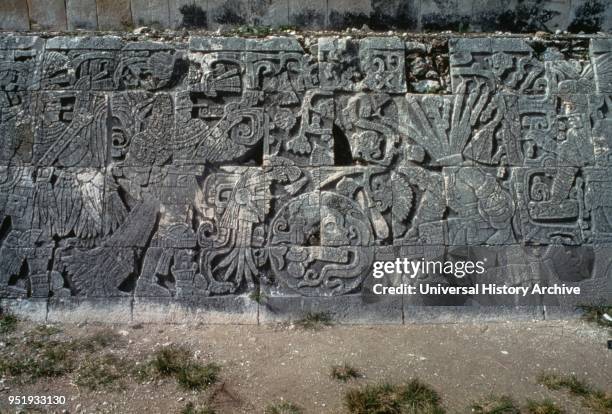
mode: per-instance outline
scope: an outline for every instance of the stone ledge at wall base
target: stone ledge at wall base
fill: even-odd
[[[402,297],[384,297],[374,302],[365,301],[362,294],[333,297],[268,296],[263,297],[259,310],[259,322],[263,324],[302,320],[309,315],[316,317],[318,316],[329,317],[332,323],[347,324],[402,324],[403,320],[402,313]]]
[[[570,1],[548,0],[461,0],[455,1],[421,0],[312,0],[308,2],[292,0],[65,0],[1,0],[0,5],[0,30],[72,30],[76,29],[99,30],[127,30],[141,26],[175,29],[179,28],[211,30],[236,27],[289,27],[308,30],[343,30],[349,28],[366,28],[381,31],[393,30],[410,31],[500,31],[509,32],[564,31],[592,33],[599,31],[609,31],[612,27],[612,7],[608,0],[578,0]]]
[[[127,324],[132,321],[132,311],[133,301],[132,297],[90,298],[66,297],[68,298],[50,298],[48,305],[47,322],[51,323],[60,322],[76,323],[85,322],[99,322],[108,323]]]
[[[48,305],[48,301],[45,299],[36,300],[14,299],[0,299],[0,308],[4,314],[5,313],[13,314],[18,317],[40,323],[44,323],[47,321]]]
[[[253,325],[258,323],[258,304],[246,295],[234,296],[212,297],[200,298],[195,301],[179,301],[168,298],[134,298],[132,321],[147,323],[169,323],[173,324],[190,323],[217,324],[242,324]]]
[[[309,316],[326,315],[332,324],[344,325],[405,324],[487,323],[492,322],[562,320],[580,319],[584,312],[580,309],[556,306],[413,306],[401,308],[397,300],[384,300],[377,304],[364,304],[360,296],[345,296],[336,298],[296,298],[287,297],[269,298],[260,304],[247,297],[220,298],[210,301],[202,301],[199,305],[173,302],[162,299],[98,299],[60,300],[52,304],[46,300],[0,300],[1,309],[18,317],[40,323],[102,323],[115,324],[150,323],[195,325],[200,324],[227,324],[262,325],[297,322]]]

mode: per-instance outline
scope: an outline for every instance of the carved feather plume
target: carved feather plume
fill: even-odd
[[[402,223],[407,219],[413,207],[414,197],[413,191],[408,181],[405,177],[400,175],[399,177],[392,182],[393,196],[393,217],[395,221]]]

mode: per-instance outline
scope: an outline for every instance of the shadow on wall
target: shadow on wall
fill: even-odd
[[[192,4],[193,5],[184,5],[179,8],[180,13],[183,15],[182,23],[182,27],[189,28],[200,28],[204,29],[208,27],[207,18],[207,12],[203,10],[200,6]]]
[[[228,0],[220,6],[211,10],[213,21],[218,24],[237,25],[243,25],[247,23],[245,16],[247,16],[248,11],[246,10],[247,4],[238,0]]]

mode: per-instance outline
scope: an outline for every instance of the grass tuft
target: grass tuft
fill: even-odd
[[[188,402],[186,406],[181,410],[181,414],[215,414],[215,412],[212,408],[208,407],[200,407],[196,408],[196,407],[192,402]]]
[[[9,339],[10,347],[6,347],[6,352],[0,352],[0,375],[7,375],[13,378],[16,382],[21,383],[33,382],[41,378],[58,377],[73,372],[79,364],[80,360],[89,357],[91,353],[106,347],[114,341],[107,333],[99,333],[84,338],[65,340],[52,339],[52,336],[59,332],[59,329],[51,325],[40,325],[26,333],[19,344],[19,352],[9,351],[18,344]]]
[[[592,391],[588,385],[573,375],[569,376],[565,376],[549,373],[543,373],[537,376],[537,381],[552,390],[558,390],[565,389],[574,395],[584,397],[589,395]]]
[[[264,411],[264,414],[300,414],[304,412],[302,408],[295,404],[290,402],[281,402],[283,403],[272,404],[267,406]]]
[[[191,362],[178,371],[177,376],[177,381],[183,388],[191,390],[200,390],[205,389],[217,381],[220,370],[219,366],[213,363],[209,363],[204,365],[193,362]]]
[[[61,329],[53,325],[37,325],[30,333],[30,335],[35,336],[44,337],[48,337],[52,336],[61,332]]]
[[[593,391],[583,402],[584,406],[590,409],[593,413],[600,414],[608,414],[612,413],[612,394],[599,391]]]
[[[8,375],[23,383],[27,382],[31,382],[43,377],[57,377],[73,371],[75,366],[75,360],[70,343],[54,341],[48,341],[46,342],[34,342],[17,354],[3,356],[0,360],[0,374]]]
[[[331,317],[328,313],[322,312],[308,312],[305,317],[295,322],[295,325],[303,329],[310,330],[319,330],[326,326],[330,326],[334,324],[333,323]]]
[[[191,359],[191,352],[183,346],[171,345],[162,348],[154,353],[152,360],[144,364],[136,366],[132,372],[135,377],[141,381],[157,377],[167,377],[171,376],[175,377],[181,387],[188,390],[201,390],[205,389],[217,381],[221,367],[213,363],[201,364]]]
[[[536,401],[528,400],[526,407],[526,414],[563,414],[563,410],[562,410],[555,404],[551,400]]]
[[[491,395],[483,400],[472,404],[472,412],[479,414],[520,414],[520,410],[511,397],[503,395],[501,396],[495,396]]]
[[[586,305],[582,305],[577,308],[583,311],[582,319],[588,322],[595,323],[602,326],[608,327],[612,327],[612,322],[604,318],[604,314],[606,314],[612,318],[612,306],[602,306]]]
[[[331,378],[341,381],[346,382],[352,379],[360,378],[361,376],[360,372],[355,368],[351,366],[346,363],[342,365],[332,366],[331,371]]]
[[[101,388],[110,386],[125,375],[124,372],[125,362],[113,355],[108,354],[100,357],[85,359],[82,365],[77,369],[75,381],[76,385],[92,390],[96,390]]]
[[[549,374],[543,373],[538,376],[537,381],[552,390],[567,390],[570,394],[581,398],[583,406],[589,408],[592,413],[601,414],[607,414],[612,413],[612,395],[593,388],[573,375],[569,376],[563,376],[555,374]]]
[[[0,314],[0,334],[6,334],[14,332],[16,328],[19,321],[17,317],[11,314]]]
[[[249,298],[260,305],[265,303],[267,298],[266,294],[260,290],[259,289],[255,291],[254,291],[249,294]]]
[[[79,339],[75,341],[75,346],[84,351],[89,352],[94,352],[114,345],[121,340],[121,336],[117,333],[110,329],[103,329],[83,338]]]
[[[413,414],[444,414],[445,410],[440,405],[440,398],[437,392],[432,388],[416,379],[405,384],[397,385],[386,384],[374,385],[369,385],[359,389],[349,390],[345,395],[345,405],[349,412],[355,414],[369,414],[373,413],[396,414],[410,413]]]
[[[191,354],[189,350],[181,346],[170,345],[162,348],[155,353],[152,363],[153,368],[162,376],[168,376],[178,374],[183,368],[189,364],[191,358]]]

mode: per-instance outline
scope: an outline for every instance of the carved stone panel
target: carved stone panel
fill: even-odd
[[[448,227],[448,245],[507,245],[516,244],[518,231],[515,226],[516,210],[516,203],[512,195],[511,182],[515,169],[478,167],[451,167],[443,169],[448,207],[447,223]]]
[[[380,257],[441,258],[456,263],[473,258],[490,260],[486,276],[493,282],[527,286],[537,281],[566,280],[596,289],[610,273],[593,251],[612,244],[612,221],[608,218],[612,196],[611,90],[607,74],[612,42],[606,38],[592,39],[588,60],[586,38],[467,37],[406,40],[394,37],[252,38],[228,37],[191,37],[188,43],[137,41],[118,36],[38,37],[2,35],[0,43],[0,298],[49,298],[54,303],[111,298],[136,302],[143,310],[152,304],[223,309],[261,292],[270,293],[278,305],[309,296],[309,304],[333,303],[335,295],[352,305],[376,299],[363,296],[373,286],[372,265]],[[407,305],[492,305],[490,299],[466,296],[453,299],[411,297]],[[467,286],[475,281],[433,273],[422,280]],[[577,264],[585,266],[575,281],[570,274]],[[505,305],[521,305],[512,298]]]
[[[590,228],[590,221],[588,211],[585,205],[585,182],[582,169],[574,167],[513,168],[513,183],[520,220],[522,238],[525,243],[532,244],[556,244],[579,245],[585,241],[584,233]]]
[[[519,97],[518,104],[518,119],[519,125],[513,124],[513,128],[520,127],[520,135],[511,136],[520,141],[512,146],[518,151],[513,157],[520,163],[521,158],[524,166],[568,166],[577,167],[594,164],[594,146],[591,133],[587,95],[544,95],[529,97]]]
[[[35,133],[33,147],[33,163],[39,166],[78,167],[101,167],[105,165],[107,160],[108,140],[107,134],[108,108],[108,97],[99,93],[84,91],[44,91],[37,95],[35,122]]]
[[[448,241],[446,216],[447,208],[447,202],[446,191],[443,174],[438,171],[433,171],[419,167],[400,167],[392,175],[391,187],[393,199],[392,215],[393,231],[393,244],[398,245],[444,245]]]
[[[590,44],[590,53],[594,71],[594,77],[597,93],[612,93],[612,39],[606,38],[604,39],[591,39]]]
[[[138,88],[148,90],[156,90],[166,88],[180,81],[184,73],[182,61],[182,52],[174,46],[152,42],[136,42],[125,44],[120,37],[107,36],[103,37],[56,37],[47,42],[42,65],[42,89],[62,89],[112,91]]]
[[[322,87],[329,90],[342,91],[368,91],[392,93],[399,93],[406,92],[405,65],[405,55],[403,42],[398,38],[391,37],[385,38],[375,37],[357,40],[332,38],[320,38],[318,44],[319,75]]]
[[[13,92],[38,89],[40,85],[40,63],[44,46],[44,42],[40,37],[29,36],[5,35],[0,38],[0,90],[7,94]]]

